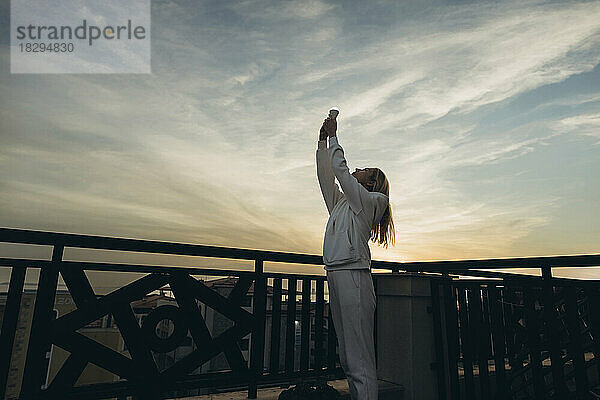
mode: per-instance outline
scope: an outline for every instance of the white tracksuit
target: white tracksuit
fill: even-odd
[[[388,205],[388,197],[380,193],[370,192],[361,185],[349,172],[342,148],[334,135],[329,140],[329,149],[326,148],[326,140],[319,141],[316,157],[318,179],[325,202],[330,215],[325,232],[323,247],[323,259],[328,280],[330,308],[340,348],[340,360],[348,381],[350,393],[353,400],[376,400],[378,394],[373,334],[376,299],[370,270],[371,260],[370,250],[368,245],[371,227],[379,222]],[[334,178],[338,179],[342,192],[336,184]]]

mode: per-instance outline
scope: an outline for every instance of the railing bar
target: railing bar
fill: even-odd
[[[119,272],[160,273],[170,273],[183,271],[191,275],[238,276],[253,280],[256,274],[253,270],[243,270],[193,267],[160,265],[156,265],[125,263],[111,263],[62,260],[63,266],[68,267],[73,266],[80,267],[84,270],[105,271]],[[12,267],[13,265],[19,267],[27,267],[34,266],[42,269],[47,266],[51,265],[53,261],[45,260],[14,258],[0,258],[0,267]],[[322,275],[306,274],[300,274],[272,272],[265,272],[264,275],[271,278],[278,277],[282,278],[295,277],[300,278],[309,277],[314,280],[326,280],[326,276]]]
[[[30,259],[26,258],[0,258],[0,266],[7,267],[11,267],[15,266],[20,267],[33,267],[33,266],[41,268],[52,264],[51,260]]]
[[[309,367],[310,333],[310,310],[311,280],[306,278],[302,279],[302,300],[301,323],[301,345],[300,368],[301,371],[307,371]]]
[[[542,269],[543,280],[542,287],[542,293],[544,306],[542,315],[550,337],[550,353],[552,376],[552,381],[559,398],[564,398],[568,397],[568,390],[565,383],[561,350],[561,342],[559,334],[561,328],[559,324],[558,316],[556,310],[554,295],[554,286],[552,280],[552,273],[550,267],[544,266]]]
[[[194,342],[198,348],[212,340],[212,337],[203,317],[193,294],[192,283],[190,279],[195,279],[184,273],[180,273],[171,275],[170,283],[172,291],[180,311],[186,317],[188,328]],[[230,366],[234,369],[235,366]]]
[[[0,228],[0,242],[46,245],[52,245],[59,242],[68,247],[95,249],[102,249],[180,255],[251,260],[261,259],[262,261],[289,262],[318,265],[322,265],[322,257],[315,255],[257,250],[193,244],[136,239],[49,232],[4,228]]]
[[[36,295],[33,318],[31,328],[25,366],[23,374],[21,389],[21,397],[34,397],[41,390],[41,386],[44,384],[42,370],[46,350],[51,344],[48,333],[51,325],[60,265],[63,256],[64,246],[58,244],[53,247],[52,262],[48,268],[42,268],[40,273]]]
[[[257,274],[254,286],[253,313],[254,328],[251,336],[252,340],[251,348],[250,367],[252,378],[249,385],[248,394],[248,398],[255,399],[257,396],[257,383],[262,380],[264,363],[264,346],[265,332],[266,298],[267,294],[266,289],[266,278],[263,272],[263,260],[257,259],[255,262],[255,270]]]
[[[112,315],[131,356],[135,370],[135,380],[137,384],[136,393],[143,398],[157,398],[157,385],[159,373],[150,349],[143,335],[136,317],[130,304],[124,304],[111,307]]]
[[[535,398],[537,400],[541,400],[544,396],[545,390],[541,356],[539,346],[540,339],[539,336],[539,332],[540,326],[538,316],[535,309],[535,305],[534,288],[530,287],[525,287],[523,290],[524,297],[523,298],[525,309],[525,313],[527,328],[527,341],[531,360],[530,367],[532,372]]]
[[[510,372],[509,381],[507,385],[508,390],[510,390],[514,375],[522,369],[522,360],[517,355],[517,351],[515,341],[516,330],[515,323],[515,307],[513,303],[516,297],[514,288],[510,287],[505,287],[503,290],[502,302],[503,301],[502,307],[504,311],[505,323],[505,337],[508,361],[510,366]]]
[[[274,278],[273,283],[272,310],[271,342],[270,347],[270,370],[271,374],[277,374],[279,371],[280,353],[279,349],[280,349],[281,318],[282,286],[282,278]]]
[[[291,374],[294,370],[295,325],[296,303],[297,278],[293,278],[288,278],[288,293],[286,319],[286,334],[285,367],[285,372]]]
[[[473,359],[470,330],[468,318],[469,311],[467,307],[467,299],[466,292],[468,289],[459,288],[458,294],[459,304],[460,333],[461,335],[461,346],[463,357],[463,364],[465,387],[466,399],[473,400],[476,398],[474,384],[473,368],[472,361]]]
[[[213,339],[211,346],[202,348],[183,357],[180,361],[161,372],[161,383],[169,382],[176,378],[189,373],[198,367],[225,350],[225,347],[229,345],[232,341],[246,336],[252,332],[252,326],[237,323],[228,328]]]
[[[489,301],[489,296],[488,289],[494,285],[487,285],[481,289],[482,295],[482,321],[486,334],[484,344],[486,349],[486,353],[488,358],[492,358],[491,330],[490,316]]]
[[[27,268],[19,267],[13,267],[11,271],[9,287],[5,306],[0,337],[0,399],[5,399],[7,381],[12,357],[12,351],[14,343],[20,310],[21,301],[26,272]]]
[[[482,297],[482,290],[479,286],[475,286],[470,289],[468,294],[469,306],[470,338],[474,340],[473,346],[475,346],[477,354],[477,360],[479,375],[479,382],[481,397],[483,399],[490,399],[490,384],[488,366],[488,362],[486,341],[489,334],[483,322]]]
[[[490,307],[490,320],[492,336],[494,357],[496,382],[496,399],[508,399],[510,395],[510,391],[507,385],[505,367],[505,353],[504,332],[504,328],[502,308],[500,304],[500,300],[499,291],[497,287],[492,286],[488,288],[489,303]]]
[[[123,263],[111,263],[80,261],[62,261],[63,266],[79,266],[85,270],[120,272],[159,273],[170,273],[183,271],[191,275],[228,276],[232,275],[254,279],[256,272],[248,270],[224,269],[158,265]],[[20,267],[26,267],[33,266],[43,268],[52,264],[52,262],[47,260],[25,259],[0,258],[0,267],[11,267],[14,265]],[[295,277],[303,278],[308,277],[315,280],[326,280],[326,276],[320,275],[283,273],[275,272],[266,272],[264,275],[271,278],[278,277],[282,278]]]
[[[48,392],[52,394],[51,398],[60,398],[73,387],[84,370],[88,363],[84,356],[80,354],[75,354],[71,353],[65,361],[60,369],[52,381],[48,388]]]
[[[324,340],[323,336],[324,320],[324,286],[325,282],[319,279],[316,283],[316,299],[315,322],[315,369],[320,371],[323,366],[323,344]]]
[[[212,246],[136,239],[108,237],[7,228],[0,228],[0,242],[51,245],[61,243],[68,247],[75,247],[95,249],[104,249],[199,256],[251,260],[260,259],[264,261],[289,262],[318,265],[322,265],[322,256],[313,255]],[[541,265],[546,265],[550,267],[572,267],[595,266],[600,265],[600,254],[584,255],[537,257],[522,257],[518,258],[446,261],[408,262],[403,263],[374,260],[371,265],[375,268],[409,270],[419,269],[433,271],[443,271],[449,268],[472,268],[483,269],[528,267],[537,268]]]
[[[434,337],[436,360],[435,366],[438,388],[438,399],[446,399],[445,361],[442,334],[441,309],[442,305],[440,297],[440,286],[438,282],[434,280],[430,280],[430,289],[431,293],[434,333]]]
[[[520,280],[539,281],[541,276],[518,273],[514,273],[512,272],[508,273],[483,270],[477,270],[475,266],[474,269],[467,269],[463,268],[450,268],[447,272],[452,275],[461,276],[471,276],[485,278],[497,278],[502,280],[498,282],[509,280],[513,281]],[[474,279],[469,279],[469,282],[465,282],[465,284],[471,283],[493,283],[494,281],[490,279],[482,279],[478,280]]]
[[[281,278],[286,279],[291,277],[302,278],[309,278],[313,280],[322,280],[322,281],[326,280],[326,276],[322,275],[297,273],[297,274],[292,273],[276,272],[268,272],[264,274],[270,278]]]
[[[162,273],[170,273],[183,271],[191,275],[226,276],[235,275],[241,277],[245,277],[253,279],[257,274],[253,271],[243,270],[225,269],[186,267],[179,267],[150,265],[136,264],[89,262],[63,261],[64,265],[77,264],[82,266],[84,270],[94,270],[118,272]]]
[[[459,338],[458,309],[457,288],[454,287],[451,280],[447,280],[442,283],[444,296],[444,315],[446,326],[446,337],[448,348],[448,363],[447,367],[449,378],[450,399],[454,400],[458,400],[460,391],[459,384],[459,371],[458,367],[459,351]]]
[[[63,261],[64,265],[74,264],[83,265],[84,270],[96,270],[120,272],[138,272],[142,273],[165,272],[184,270],[192,275],[228,275],[249,276],[254,277],[254,271],[243,270],[221,269],[156,265],[148,265],[113,263],[106,263],[71,261]],[[542,279],[538,276],[532,276],[523,274],[477,271],[468,268],[479,268],[475,265],[471,267],[455,267],[449,272],[454,275],[475,276],[493,277],[502,279],[506,281],[517,282],[522,280],[537,283]],[[42,268],[52,263],[46,260],[26,259],[0,258],[0,266],[27,266],[33,264]],[[554,281],[563,285],[586,286],[596,286],[600,284],[600,280],[585,280],[566,278],[553,278]],[[294,274],[271,272],[265,274],[272,278],[278,276],[284,278],[289,276],[304,277],[310,277],[314,279],[327,279],[321,275]],[[414,272],[429,272],[431,279],[441,278],[438,274],[444,271],[437,269],[430,269],[426,266],[416,267],[408,269]],[[383,265],[376,268],[392,270],[390,266]],[[487,280],[473,281],[470,283],[491,283]],[[516,264],[511,267],[503,267],[501,268],[523,267]],[[316,265],[311,262],[306,265]],[[203,257],[211,257],[209,254]],[[286,262],[296,262],[291,260]]]
[[[595,359],[600,361],[600,289],[597,288],[587,287],[584,292],[588,300],[589,312],[589,319],[590,329],[592,336],[592,347]],[[596,362],[597,373],[600,377],[600,362]]]
[[[237,281],[234,287],[227,297],[234,303],[240,304],[246,295],[249,289],[252,285],[253,281],[252,277],[246,276],[240,276]]]
[[[88,306],[96,301],[96,297],[93,289],[83,269],[77,266],[66,266],[62,265],[60,272],[73,300],[79,309],[86,309]]]
[[[491,354],[489,317],[487,288],[480,288],[477,288],[478,295],[475,300],[480,309],[476,314],[478,317],[478,321],[480,329],[478,336],[479,370],[479,381],[482,386],[481,393],[485,393],[486,397],[491,399],[491,382],[489,378],[489,369],[488,360]]]
[[[585,363],[585,356],[582,341],[576,289],[572,287],[563,288],[565,295],[566,317],[570,341],[569,352],[573,360],[575,368],[575,379],[577,398],[583,400],[588,398],[588,386],[587,373]]]

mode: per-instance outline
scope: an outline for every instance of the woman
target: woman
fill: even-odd
[[[323,248],[323,256],[329,289],[330,307],[340,349],[340,360],[348,381],[352,400],[376,400],[378,395],[373,329],[376,300],[370,268],[371,256],[368,244],[370,239],[387,247],[394,239],[394,230],[389,198],[389,184],[383,172],[377,168],[357,169],[350,175],[342,149],[336,137],[337,123],[334,118],[326,118],[321,128],[316,156],[318,181],[330,216],[326,227]],[[342,190],[335,184],[334,177],[338,180]],[[327,150],[327,137],[329,137],[329,147]]]

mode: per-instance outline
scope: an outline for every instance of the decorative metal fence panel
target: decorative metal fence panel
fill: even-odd
[[[253,251],[225,253],[219,255],[254,260],[254,271],[245,271],[65,261],[63,255],[65,247],[110,248],[171,254],[214,255],[201,246],[165,244],[151,246],[146,242],[127,239],[101,238],[92,241],[87,237],[72,235],[43,237],[23,235],[14,241],[52,244],[52,259],[48,261],[0,258],[0,266],[11,270],[0,336],[0,398],[41,399],[46,398],[75,398],[96,399],[132,396],[145,399],[173,397],[187,393],[187,389],[207,388],[211,390],[247,387],[249,397],[255,397],[258,385],[294,382],[303,379],[334,379],[343,376],[337,355],[336,338],[325,295],[325,276],[268,273],[263,271],[263,253]],[[141,277],[105,295],[97,296],[85,271],[102,271],[106,273],[131,272],[142,273]],[[28,269],[39,271],[31,324],[25,333],[18,325],[24,293],[25,276]],[[15,337],[29,332],[18,394],[7,394],[7,381],[11,367],[15,369],[13,353]],[[122,351],[94,339],[88,328],[95,325],[109,320],[124,342]],[[134,310],[134,303],[162,289],[172,293],[173,302],[148,309],[141,319]],[[91,363],[116,376],[113,382],[77,384],[85,368]],[[54,310],[59,276],[63,280],[74,305],[72,310],[56,317]],[[228,294],[221,293],[202,280],[197,279],[197,275],[228,276],[235,283]],[[54,345],[68,354],[58,371],[49,379],[49,354]],[[201,308],[219,314],[228,327],[215,335],[208,326]],[[202,368],[209,361],[220,355],[226,359],[227,369],[203,373]],[[165,363],[165,355],[171,354],[191,338],[186,355]],[[166,320],[171,331],[161,335],[159,329]],[[0,241],[9,242],[15,239],[2,232]],[[308,261],[292,255],[288,255],[288,262]],[[272,253],[272,257],[282,261],[282,254]],[[242,351],[242,343],[249,334],[250,338]]]
[[[594,281],[562,280],[552,278],[546,269],[543,278],[533,277],[506,278],[501,281],[487,280],[483,281],[442,279],[432,282],[432,296],[438,333],[439,377],[440,399],[592,399],[600,381],[600,283]]]

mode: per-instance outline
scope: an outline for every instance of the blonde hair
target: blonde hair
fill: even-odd
[[[372,227],[370,237],[374,242],[387,248],[389,244],[394,245],[395,239],[395,230],[392,215],[391,204],[389,203],[380,221]],[[373,192],[379,192],[389,197],[389,183],[384,173],[378,168],[373,168],[376,170],[372,178],[375,182],[371,190]]]

